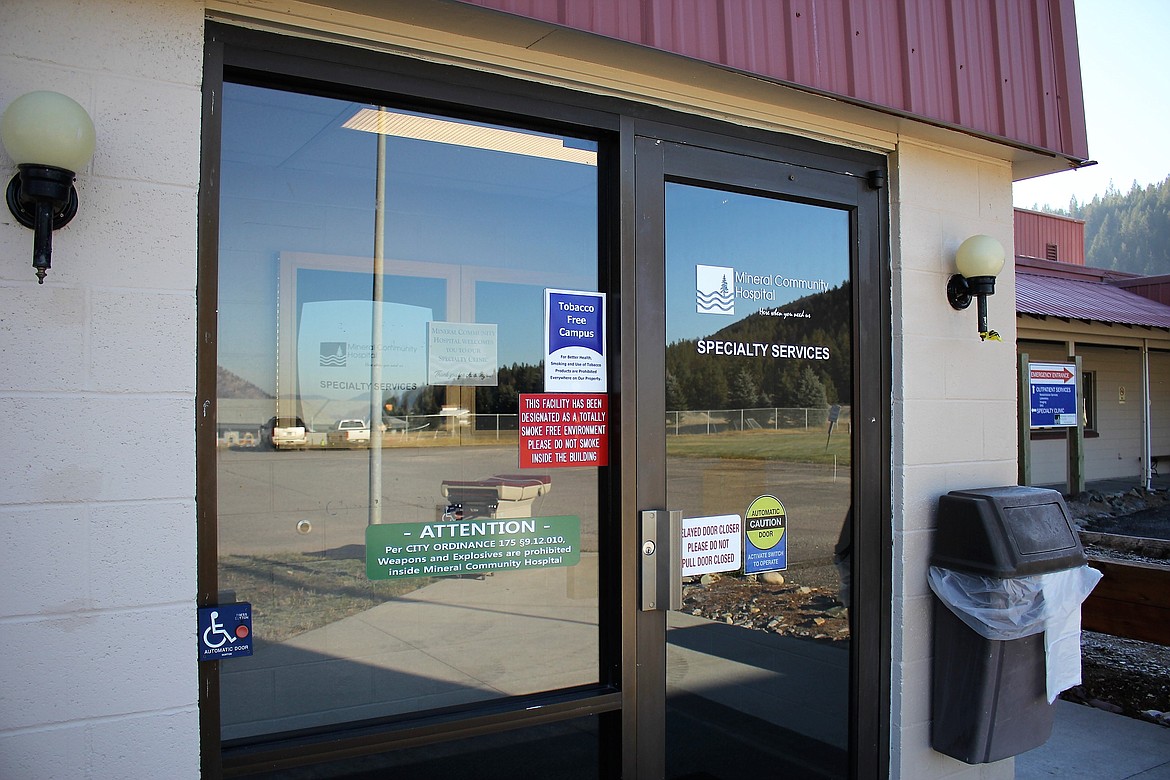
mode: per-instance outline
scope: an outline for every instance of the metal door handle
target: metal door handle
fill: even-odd
[[[641,513],[641,576],[641,611],[680,609],[682,601],[681,564],[681,528],[682,514],[680,510],[646,510]]]

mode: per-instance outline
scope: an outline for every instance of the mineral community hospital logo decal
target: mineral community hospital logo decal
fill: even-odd
[[[735,289],[735,272],[733,268],[707,265],[696,265],[696,290],[697,312],[705,314],[734,315]]]
[[[319,365],[325,367],[345,367],[347,364],[347,342],[320,342],[320,361]]]

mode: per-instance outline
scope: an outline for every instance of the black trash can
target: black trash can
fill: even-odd
[[[1052,731],[1054,703],[1048,702],[1044,632],[1009,640],[990,640],[975,632],[935,592],[934,611],[932,717],[932,745],[935,750],[970,764],[994,762],[1025,752],[1046,743]],[[990,584],[1084,566],[1087,561],[1064,500],[1056,490],[1013,486],[950,492],[940,498],[932,567],[985,577]],[[1010,588],[987,596],[994,606],[1005,606],[1013,596]]]

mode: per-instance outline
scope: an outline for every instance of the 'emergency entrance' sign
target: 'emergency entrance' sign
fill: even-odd
[[[1076,427],[1078,420],[1078,398],[1076,364],[1029,363],[1030,428],[1053,427]]]

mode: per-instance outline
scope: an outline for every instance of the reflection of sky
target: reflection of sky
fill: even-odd
[[[498,354],[499,363],[503,366],[509,366],[514,363],[536,364],[544,358],[543,320],[544,316],[544,286],[539,286],[479,282],[477,286],[477,321],[483,323],[499,323],[498,335],[500,347]],[[533,322],[539,323],[537,327],[532,327]]]
[[[735,316],[697,313],[695,265],[728,266],[741,273],[825,281],[830,289],[849,279],[849,217],[846,211],[669,182],[666,188],[667,293],[670,304],[667,326],[667,343],[709,335],[761,309],[778,307],[814,292],[808,289],[768,287],[776,291],[776,301],[735,299]]]
[[[227,84],[224,93],[220,221],[219,348],[222,366],[273,393],[276,373],[278,259],[281,253],[296,252],[362,258],[373,256],[377,135],[340,127],[365,104]],[[597,289],[597,167],[420,140],[386,137],[387,194],[384,255],[387,259],[495,268],[513,284],[477,284],[474,320],[499,324],[501,362],[537,362],[542,358],[543,288],[563,286],[564,276],[546,279],[544,272],[580,272],[587,289]],[[302,270],[297,282],[297,301],[370,298],[372,280],[365,274]],[[462,312],[448,312],[442,280],[387,277],[385,300],[432,308],[437,319],[460,320]]]
[[[351,273],[316,269],[299,269],[297,282],[298,308],[311,301],[348,300],[372,300],[372,278],[370,274]],[[446,293],[444,281],[439,279],[402,276],[384,276],[382,301],[418,306],[431,310],[438,321],[446,319]]]

